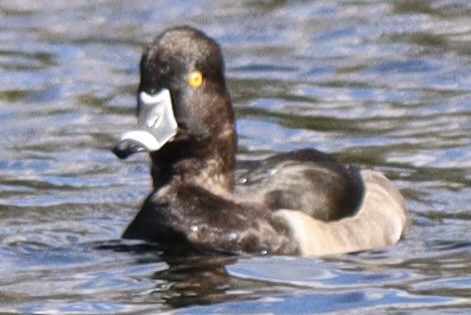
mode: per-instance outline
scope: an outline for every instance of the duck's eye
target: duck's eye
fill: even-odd
[[[201,72],[196,70],[191,72],[190,73],[187,77],[187,82],[190,86],[194,87],[198,87],[202,85],[203,81],[203,76]]]

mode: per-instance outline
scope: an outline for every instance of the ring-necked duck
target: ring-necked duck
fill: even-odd
[[[149,152],[152,162],[153,191],[145,201],[140,211],[124,233],[123,238],[153,241],[163,244],[185,244],[195,248],[237,253],[241,252],[283,254],[322,255],[380,248],[396,243],[404,233],[408,218],[401,195],[391,182],[378,172],[346,167],[324,153],[311,149],[307,149],[276,155],[252,164],[235,175],[237,140],[232,104],[225,84],[223,59],[220,48],[216,42],[200,31],[187,26],[168,29],[160,34],[145,51],[140,62],[141,79],[137,95],[137,107],[138,125],[136,129],[126,132],[113,150],[118,157],[123,158],[140,151]]]

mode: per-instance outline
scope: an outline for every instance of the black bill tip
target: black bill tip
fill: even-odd
[[[121,159],[125,159],[134,154],[140,152],[145,151],[145,150],[141,144],[137,142],[131,140],[125,139],[127,140],[121,140],[118,144],[114,146],[111,150],[117,157]]]

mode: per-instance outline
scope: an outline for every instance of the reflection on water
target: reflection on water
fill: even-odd
[[[466,0],[383,1],[367,2],[337,1],[201,1],[197,3],[182,1],[43,1],[3,0],[0,4],[0,118],[1,122],[0,195],[0,313],[153,313],[172,309],[182,313],[316,313],[351,310],[367,313],[469,313],[471,244],[469,235],[471,214],[471,118],[470,7]],[[141,49],[164,27],[185,23],[200,27],[223,44],[227,73],[238,120],[240,158],[251,159],[274,152],[311,146],[332,153],[343,161],[385,172],[403,191],[414,222],[404,242],[382,251],[336,256],[320,259],[293,257],[237,257],[168,255],[152,245],[116,241],[151,187],[146,156],[138,156],[123,164],[108,151],[119,133],[135,123],[134,106]]]

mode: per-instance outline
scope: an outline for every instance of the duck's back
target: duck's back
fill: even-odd
[[[237,199],[260,203],[273,210],[282,209],[299,210],[317,219],[325,221],[337,220],[355,214],[362,200],[363,192],[363,186],[361,178],[356,168],[344,166],[331,157],[319,151],[310,149],[305,149],[276,155],[261,161],[253,162],[246,162],[241,165],[242,170],[238,170],[234,194]]]

